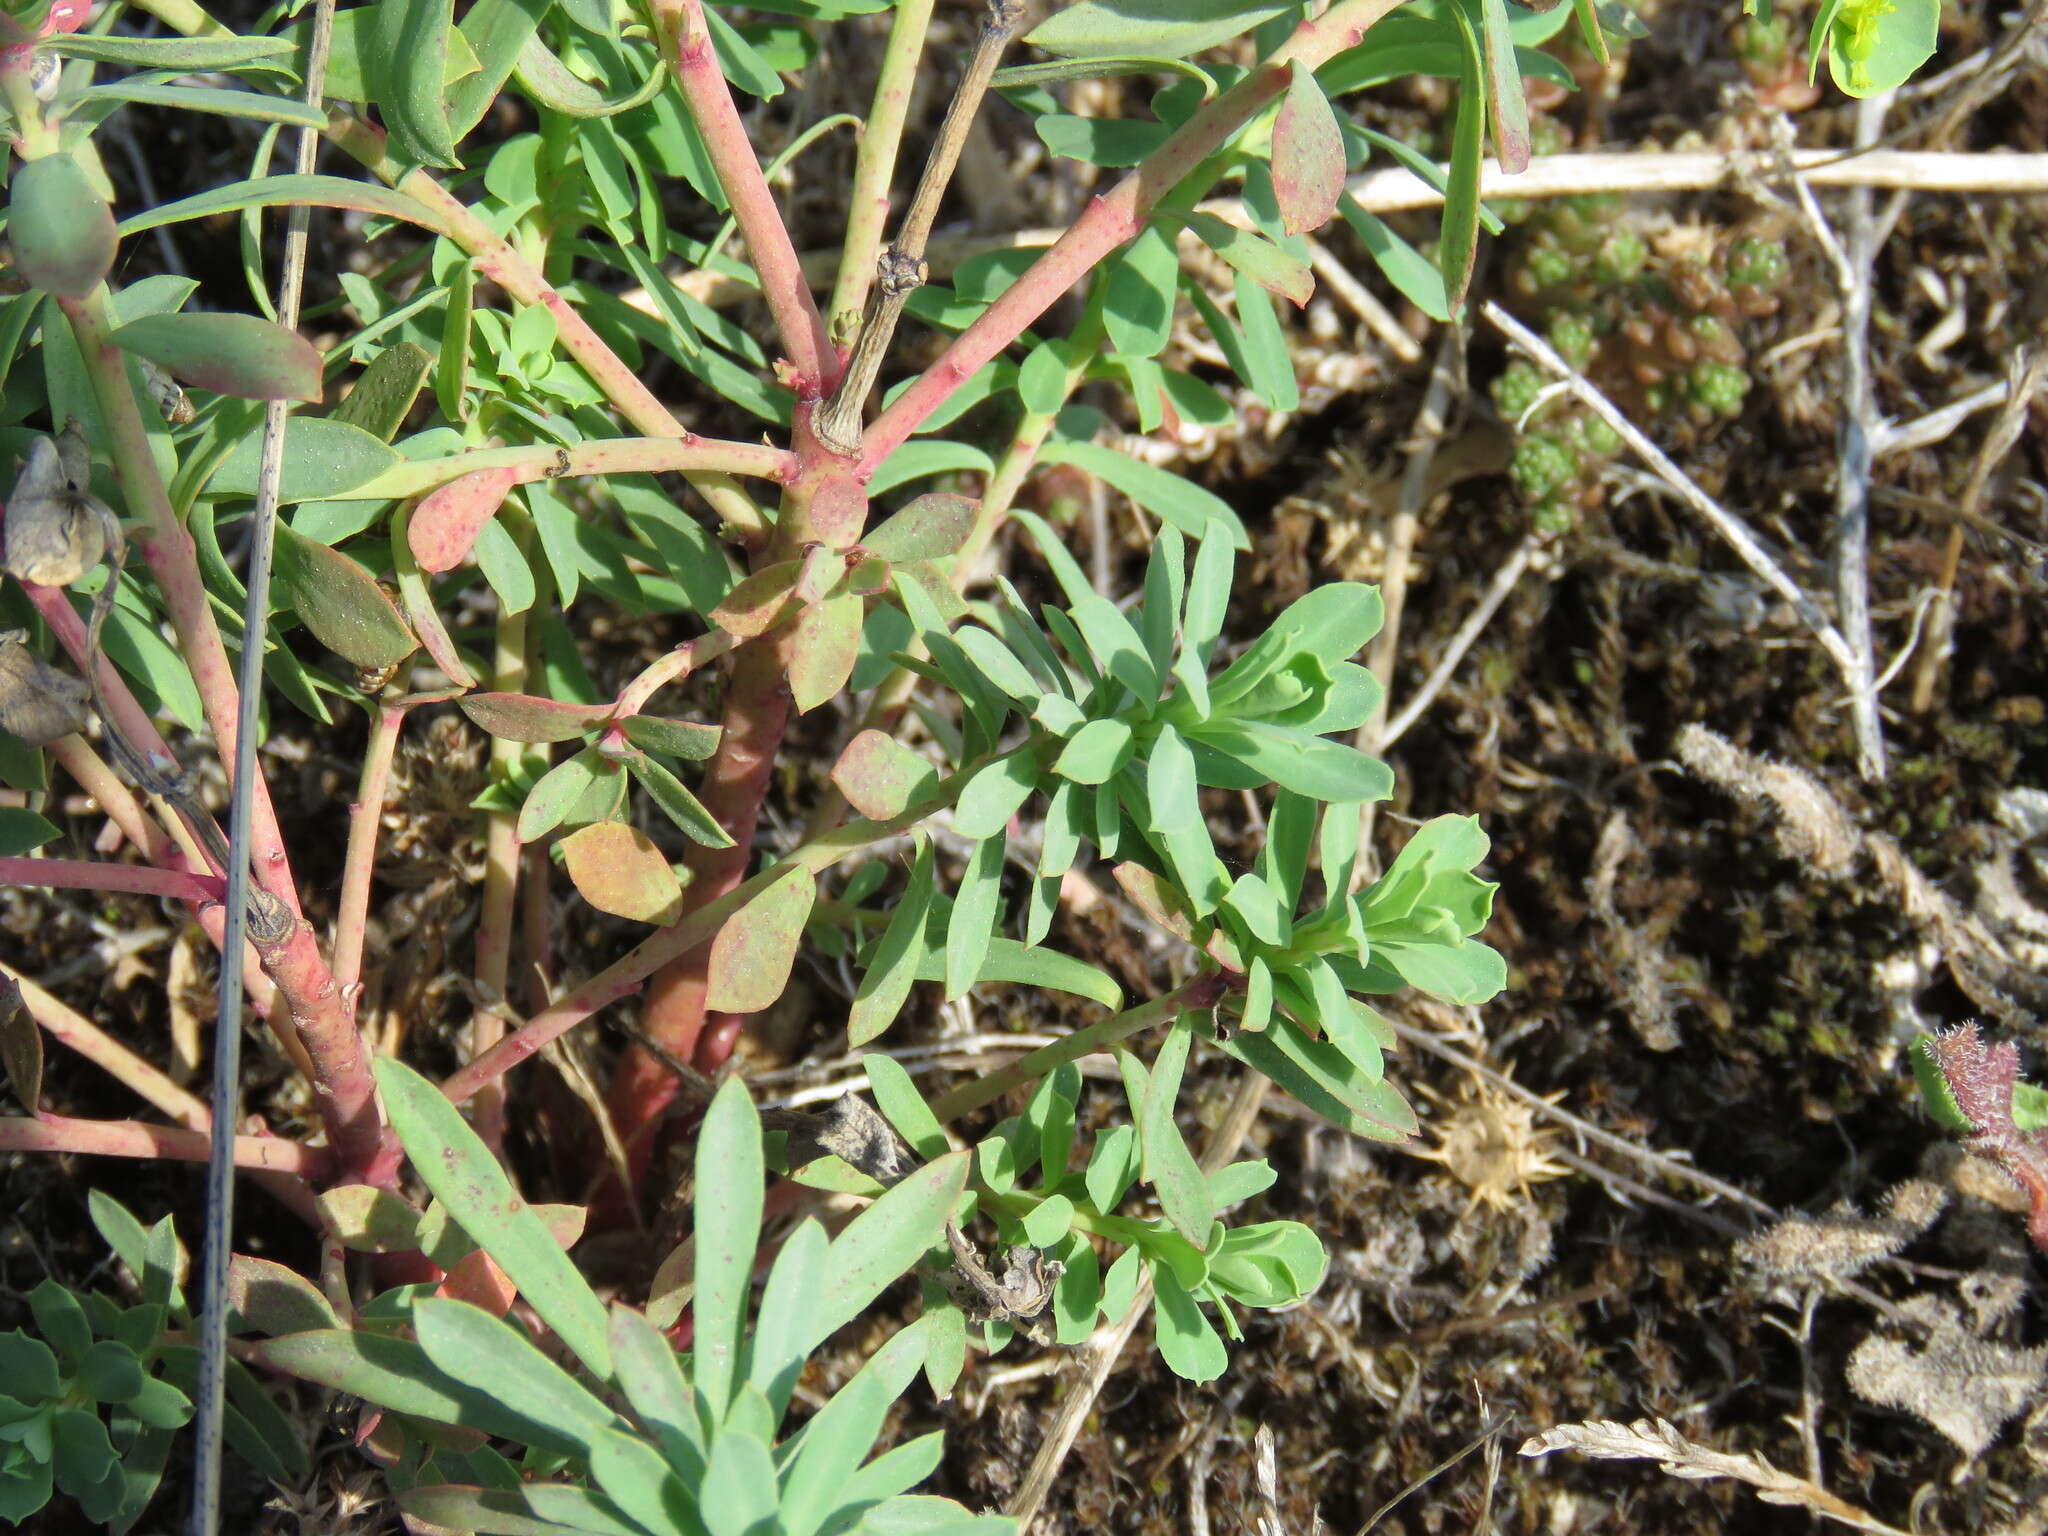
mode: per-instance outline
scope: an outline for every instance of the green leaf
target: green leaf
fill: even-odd
[[[1042,464],[1070,464],[1096,476],[1191,539],[1203,539],[1217,523],[1236,548],[1250,550],[1250,542],[1240,519],[1223,499],[1172,472],[1138,461],[1110,447],[1055,438],[1047,443],[1039,458]]]
[[[1451,309],[1442,271],[1376,215],[1369,212],[1347,194],[1339,200],[1338,209],[1387,279],[1423,312],[1440,323],[1449,323]]]
[[[1487,82],[1489,114],[1494,126],[1497,157],[1503,171],[1512,175],[1527,169],[1530,157],[1528,113],[1505,0],[1478,0]]]
[[[330,176],[290,174],[238,182],[144,210],[120,222],[119,233],[126,236],[167,225],[251,208],[299,205],[324,206],[357,211],[409,223],[452,238],[453,233],[441,216],[407,195],[376,184]]]
[[[1169,230],[1159,223],[1146,227],[1133,242],[1103,269],[1103,319],[1114,351],[1137,359],[1154,357],[1163,349],[1170,334],[1179,267],[1174,240]]]
[[[893,1058],[880,1053],[867,1053],[860,1058],[878,1108],[919,1157],[928,1161],[945,1156],[951,1147],[945,1133],[907,1071]]]
[[[943,1239],[945,1221],[952,1215],[965,1188],[971,1154],[960,1151],[932,1161],[892,1187],[851,1222],[832,1243],[817,1285],[817,1310],[810,1327],[811,1348],[861,1313],[897,1278],[911,1269],[928,1249]]]
[[[1145,1176],[1153,1185],[1167,1219],[1197,1248],[1206,1244],[1214,1214],[1205,1176],[1180,1134],[1174,1117],[1182,1078],[1194,1034],[1187,1015],[1181,1016],[1170,1030],[1153,1065],[1143,1103],[1136,1108]]]
[[[166,70],[181,73],[213,73],[259,68],[263,71],[290,74],[296,46],[290,38],[254,36],[135,38],[86,34],[52,35],[38,40],[37,48],[61,57],[85,59],[143,70]]]
[[[903,895],[899,899],[854,998],[848,1021],[849,1043],[856,1048],[878,1037],[899,1015],[913,985],[928,912],[934,888],[932,845],[919,835],[915,862]]]
[[[640,1313],[615,1302],[611,1310],[609,1336],[616,1379],[637,1421],[653,1429],[670,1463],[702,1472],[703,1452],[701,1432],[692,1395],[668,1338]]]
[[[634,753],[621,758],[626,770],[670,820],[691,840],[705,847],[725,848],[734,846],[734,839],[703,804],[671,773],[659,763],[641,753]]]
[[[1213,1380],[1223,1372],[1228,1362],[1226,1347],[1194,1298],[1167,1265],[1152,1265],[1156,1296],[1155,1336],[1161,1357],[1178,1376],[1197,1383]]]
[[[297,334],[256,316],[222,313],[163,313],[138,319],[116,329],[108,338],[113,344],[156,363],[182,382],[220,394],[252,399],[273,399],[318,402],[322,396],[322,359],[320,353]]]
[[[376,0],[370,21],[369,48],[364,56],[365,82],[391,136],[392,149],[405,161],[433,167],[459,167],[450,120],[447,80],[451,34],[454,30],[453,0]]]
[[[360,1397],[393,1411],[441,1424],[461,1424],[565,1455],[582,1453],[584,1446],[570,1427],[547,1419],[528,1419],[489,1396],[449,1376],[433,1363],[418,1343],[357,1328],[295,1334],[261,1343],[256,1350],[263,1363],[301,1379]]]
[[[1838,88],[1853,97],[1870,97],[1904,84],[1932,55],[1937,45],[1941,12],[1940,0],[1845,0],[1835,11],[1827,29],[1827,53],[1831,77]]]
[[[594,1441],[590,1458],[592,1477],[621,1509],[649,1531],[687,1530],[694,1514],[689,1489],[656,1449],[640,1438],[613,1430],[600,1433]]]
[[[969,856],[954,901],[946,933],[944,986],[947,1002],[963,996],[980,976],[1001,909],[1001,878],[1005,840],[997,835],[980,840]]]
[[[988,681],[1014,700],[1027,705],[1039,700],[1045,693],[1021,660],[994,634],[977,626],[968,625],[955,632],[954,639]]]
[[[419,642],[371,574],[346,555],[306,538],[282,523],[275,529],[275,578],[280,598],[295,610],[320,643],[360,668],[392,667],[418,649]]]
[[[860,1469],[893,1405],[924,1365],[929,1322],[921,1320],[894,1333],[805,1425],[794,1460],[784,1475],[778,1522],[786,1536],[813,1536],[844,1503],[850,1481]]]
[[[1080,0],[1056,12],[1027,35],[1025,41],[1056,56],[1093,58],[1135,56],[1181,59],[1228,41],[1291,8],[1273,0]]]
[[[562,823],[595,783],[601,760],[593,749],[586,748],[548,770],[528,791],[522,803],[517,825],[518,836],[522,843],[536,842]]]
[[[646,715],[632,715],[621,722],[621,728],[629,740],[644,749],[690,761],[708,760],[716,750],[722,735],[722,728],[718,726]]]
[[[799,617],[789,638],[788,677],[797,713],[804,713],[836,697],[844,689],[858,658],[867,600],[857,593],[843,592],[807,607]]]
[[[603,1402],[539,1350],[523,1332],[470,1302],[429,1298],[414,1302],[410,1315],[421,1349],[441,1372],[489,1397],[523,1418],[550,1425],[587,1451],[618,1419]]]
[[[972,531],[980,505],[966,497],[944,493],[930,493],[918,497],[863,535],[859,544],[877,557],[892,562],[941,558],[957,553]]]
[[[339,1322],[325,1294],[309,1281],[283,1265],[254,1256],[235,1254],[230,1259],[228,1296],[236,1328],[272,1335],[335,1327]]]
[[[695,1320],[695,1385],[712,1423],[722,1421],[739,1382],[746,1310],[759,1235],[765,1177],[758,1116],[743,1081],[728,1078],[706,1113],[696,1152],[705,1168],[719,1170],[716,1178],[700,1181],[697,1187],[693,1313]]]
[[[139,81],[131,78],[91,86],[79,94],[85,103],[97,101],[133,102],[177,111],[197,112],[322,130],[327,124],[325,113],[293,99],[264,92],[181,86]]]
[[[60,835],[60,829],[38,814],[18,807],[0,807],[0,857],[15,857],[26,853],[51,841]]]
[[[1075,783],[1093,785],[1105,783],[1129,761],[1134,749],[1134,731],[1128,721],[1118,718],[1088,721],[1066,743],[1054,765],[1055,773]]]
[[[984,474],[993,473],[994,461],[985,451],[970,444],[941,440],[911,439],[898,446],[875,472],[866,486],[871,498],[882,496],[912,481],[943,473],[962,471]]]
[[[707,1006],[720,1012],[757,1013],[779,999],[786,987],[796,951],[816,897],[815,877],[799,865],[779,876],[724,923],[712,944],[707,978]]]
[[[975,772],[961,792],[955,808],[955,829],[963,836],[977,840],[993,838],[1001,834],[1037,786],[1042,771],[1035,753],[1028,745],[999,757]]]
[[[370,433],[335,418],[293,416],[287,423],[279,499],[284,504],[338,497],[363,485],[399,461],[395,451]],[[206,484],[205,495],[254,497],[259,464],[260,434],[252,433],[242,438],[221,462]]]
[[[1122,994],[1114,981],[1102,971],[1075,958],[1042,947],[1028,946],[1000,935],[993,935],[978,969],[969,980],[969,985],[987,982],[1034,986],[1089,998],[1113,1010],[1121,1006]],[[920,961],[916,977],[922,980],[944,980],[946,952],[929,948]]]
[[[767,1446],[761,1441],[742,1434],[723,1434],[713,1445],[706,1476],[699,1492],[699,1513],[710,1536],[766,1536],[776,1529],[777,1481],[775,1467]]]
[[[1197,212],[1184,215],[1185,225],[1230,266],[1263,288],[1302,308],[1314,294],[1314,275],[1308,263],[1287,253],[1254,232],[1210,214]]]
[[[1195,759],[1182,737],[1169,726],[1161,728],[1147,762],[1146,795],[1150,813],[1148,827],[1165,849],[1175,875],[1198,915],[1206,915],[1224,895],[1225,877],[1216,857],[1197,793]]]
[[[387,444],[395,438],[434,367],[435,357],[412,341],[401,341],[380,352],[361,372],[347,395],[331,414],[333,419],[358,428]]]
[[[1463,305],[1475,258],[1480,201],[1479,190],[1486,110],[1479,45],[1460,3],[1449,7],[1459,30],[1463,59],[1455,109],[1449,174],[1441,223],[1439,264],[1442,270],[1448,303],[1454,313]]]
[[[1273,126],[1271,144],[1271,175],[1283,229],[1291,235],[1311,232],[1329,221],[1344,190],[1346,167],[1345,147],[1335,112],[1309,66],[1298,60],[1292,66],[1290,83]],[[1488,0],[1498,6],[1502,0]]]
[[[768,1414],[777,1419],[786,1410],[812,1343],[808,1330],[817,1279],[830,1245],[824,1230],[815,1218],[805,1217],[785,1239],[763,1287],[756,1328],[748,1345],[747,1379],[752,1389],[745,1401],[764,1403]]]
[[[454,701],[472,723],[493,737],[524,743],[548,743],[574,739],[590,734],[611,716],[611,706],[574,704],[532,695],[501,692],[483,692],[464,695]]]
[[[1109,1128],[1097,1136],[1084,1177],[1084,1184],[1094,1209],[1105,1215],[1113,1213],[1141,1171],[1137,1128],[1127,1124]]]
[[[1414,1135],[1417,1123],[1411,1110],[1391,1083],[1364,1073],[1327,1042],[1307,1040],[1290,1022],[1276,1018],[1264,1032],[1239,1032],[1219,1044],[1226,1053],[1257,1070],[1334,1125],[1373,1140],[1403,1141]]]
[[[33,1403],[57,1397],[63,1389],[56,1356],[48,1345],[19,1329],[0,1334],[0,1381],[5,1383],[8,1395],[22,1402]]]
[[[85,169],[70,153],[54,152],[21,165],[14,171],[10,189],[7,230],[16,271],[30,286],[63,298],[81,299],[94,292],[113,265],[117,243],[116,227],[110,209]]]
[[[610,1376],[606,1310],[536,1212],[521,1199],[495,1157],[470,1128],[456,1107],[428,1080],[392,1058],[379,1058],[374,1065],[378,1084],[393,1125],[427,1188],[511,1279],[530,1306],[598,1378]]]
[[[1260,720],[1213,720],[1189,731],[1189,739],[1217,750],[1285,788],[1316,799],[1341,802],[1383,800],[1393,793],[1393,775],[1385,763],[1348,745]]]
[[[608,1499],[584,1489],[565,1485],[533,1484],[514,1490],[437,1484],[415,1487],[395,1494],[403,1512],[438,1529],[459,1530],[485,1536],[563,1536],[570,1531],[582,1536],[646,1536],[646,1528],[627,1519]]]

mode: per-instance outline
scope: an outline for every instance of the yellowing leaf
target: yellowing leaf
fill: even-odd
[[[754,1013],[766,1008],[782,995],[805,924],[816,896],[815,880],[808,870],[794,868],[770,885],[725,923],[713,943],[709,966],[707,1004],[713,1010],[736,1013]]]
[[[649,838],[636,828],[617,822],[596,822],[571,833],[559,842],[570,879],[584,899],[599,910],[641,922],[664,925],[674,921],[680,911],[682,890],[679,878]]]

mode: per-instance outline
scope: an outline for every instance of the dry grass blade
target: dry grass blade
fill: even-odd
[[[1907,1535],[1808,1481],[1773,1467],[1760,1457],[1719,1452],[1689,1440],[1667,1421],[1645,1419],[1629,1424],[1599,1419],[1554,1427],[1523,1442],[1518,1454],[1531,1458],[1568,1450],[1597,1459],[1652,1459],[1666,1474],[1689,1480],[1731,1479],[1751,1485],[1765,1503],[1804,1508],[1827,1519],[1880,1536]]]

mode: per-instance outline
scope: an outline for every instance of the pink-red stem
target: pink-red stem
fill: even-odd
[[[225,884],[220,877],[125,864],[24,857],[0,857],[0,885],[39,886],[47,888],[85,889],[146,895],[194,903],[222,900]]]
[[[153,1160],[174,1159],[204,1163],[209,1160],[210,1136],[205,1132],[132,1121],[98,1121],[46,1115],[37,1118],[0,1117],[0,1151],[88,1154]],[[330,1148],[309,1146],[279,1138],[240,1135],[234,1139],[234,1160],[237,1167],[287,1174],[304,1180],[323,1181],[333,1172],[334,1156]]]
[[[654,0],[653,13],[688,110],[701,136],[762,284],[762,293],[793,371],[798,398],[816,400],[834,383],[839,364],[790,237],[723,74],[699,0]]]
[[[1400,0],[1341,0],[1320,17],[1303,23],[1283,46],[1226,92],[1203,107],[1115,188],[1093,200],[1077,221],[869,426],[863,437],[859,474],[868,476],[979,368],[1001,353],[1063,294],[1123,243],[1137,236],[1158,204],[1241,126],[1286,90],[1295,61],[1313,67],[1360,40],[1370,26],[1398,4]]]

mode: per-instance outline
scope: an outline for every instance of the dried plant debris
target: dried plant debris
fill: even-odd
[[[1626,1424],[1602,1419],[1557,1426],[1523,1442],[1519,1454],[1530,1458],[1568,1449],[1598,1459],[1655,1459],[1665,1473],[1687,1480],[1735,1479],[1753,1486],[1763,1502],[1803,1508],[1853,1528],[1888,1536],[1905,1535],[1808,1480],[1776,1469],[1761,1457],[1724,1453],[1688,1440],[1670,1423],[1659,1418]]]
[[[1788,856],[1831,880],[1851,875],[1866,858],[1909,921],[1936,940],[1959,987],[1981,1007],[2006,1020],[2016,1016],[2013,994],[2032,999],[2042,996],[2042,978],[2031,973],[1988,926],[1937,887],[1890,837],[1862,830],[1840,804],[1811,774],[1747,752],[1705,727],[1693,723],[1679,731],[1674,745],[1687,770],[1738,798],[1773,808],[1778,814],[1777,839]]]
[[[12,976],[0,971],[0,1066],[18,1102],[32,1115],[39,1115],[44,1062],[40,1027],[25,1005],[19,983]]]
[[[36,437],[7,500],[3,568],[21,580],[47,586],[69,586],[99,563],[108,546],[120,538],[111,511],[90,492],[90,458],[83,434],[74,418],[57,438]]]
[[[971,1322],[1005,1322],[1042,1347],[1055,1343],[1055,1324],[1050,1311],[1056,1286],[1066,1269],[1060,1261],[1048,1260],[1042,1250],[1024,1245],[1009,1249],[1004,1274],[996,1277],[955,1222],[947,1222],[946,1233],[953,1256],[953,1268],[940,1277],[942,1285]]]
[[[1677,1048],[1682,1041],[1664,999],[1665,964],[1662,953],[1637,924],[1623,915],[1616,904],[1615,890],[1623,868],[1642,848],[1623,812],[1616,810],[1604,824],[1595,849],[1592,874],[1588,882],[1588,901],[1593,913],[1605,930],[1606,943],[1594,950],[1595,961],[1606,971],[1639,1040],[1648,1048],[1662,1053]]]
[[[1912,1179],[1898,1185],[1888,1195],[1884,1217],[1865,1217],[1845,1203],[1822,1215],[1793,1214],[1735,1245],[1739,1261],[1774,1279],[1831,1279],[1852,1276],[1876,1261],[1893,1256],[1930,1227],[1947,1204],[1948,1192],[1930,1180]]]
[[[2048,1372],[2048,1348],[2017,1349],[1985,1337],[1965,1325],[1960,1311],[1939,1297],[1922,1294],[1900,1308],[1903,1318],[1927,1325],[1925,1338],[1912,1340],[1873,1334],[1856,1347],[1848,1360],[1847,1379],[1852,1389],[1867,1402],[1905,1412],[1935,1428],[1967,1456],[1975,1457],[1988,1448],[2004,1424],[2035,1405]]]
[[[0,629],[0,728],[30,747],[40,747],[82,730],[87,722],[90,691],[84,682],[52,668],[31,650],[26,629]]]

